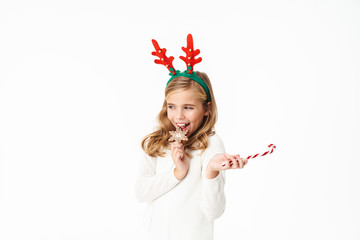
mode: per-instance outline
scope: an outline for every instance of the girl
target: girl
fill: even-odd
[[[215,132],[214,128],[217,117],[217,108],[209,77],[204,73],[194,72],[195,77],[184,74],[179,74],[170,79],[165,90],[165,97],[163,105],[158,117],[159,126],[156,131],[144,137],[142,141],[142,148],[146,154],[140,164],[139,173],[135,186],[136,196],[140,202],[148,202],[151,212],[149,219],[148,232],[149,239],[164,240],[208,240],[213,239],[213,221],[224,213],[225,205],[225,197],[224,192],[225,174],[224,170],[242,168],[247,164],[237,155],[225,154],[223,142]],[[176,142],[171,143],[167,140],[171,137],[168,132],[177,128],[187,132],[188,140],[182,143]]]

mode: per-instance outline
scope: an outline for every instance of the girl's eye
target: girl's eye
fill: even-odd
[[[173,109],[174,107],[170,105],[168,107],[169,109]]]
[[[185,109],[194,109],[191,107],[185,107]]]

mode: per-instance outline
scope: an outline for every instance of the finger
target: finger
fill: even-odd
[[[172,143],[172,146],[175,147],[180,147],[181,143],[179,143],[175,141],[175,142]]]
[[[186,156],[184,150],[182,149],[177,149],[177,150],[180,154],[181,155],[181,159],[182,159]]]
[[[230,169],[231,167],[230,162],[225,162],[225,165],[223,165],[223,170]]]
[[[179,149],[183,150],[184,147],[183,146],[181,143],[177,143],[175,147]]]
[[[172,143],[172,144],[177,145],[182,145],[181,142],[175,141],[173,142]]]
[[[224,160],[221,164],[221,165],[223,169],[227,169],[230,168],[230,161],[226,159],[227,160]]]
[[[172,144],[171,147],[171,151],[174,152],[180,150],[182,150],[182,148],[181,148],[176,144]]]
[[[242,160],[241,158],[239,161],[239,167],[240,169],[244,167],[245,164]]]
[[[232,168],[234,166],[234,162],[236,162],[236,160],[232,155],[225,153],[223,155],[223,162],[222,160],[221,164],[223,168]]]
[[[227,160],[231,160],[232,159],[232,155],[225,153],[224,154],[224,155]]]
[[[237,169],[235,168],[239,168],[239,162],[237,158],[235,157],[233,157],[233,160],[232,160],[234,164],[233,163],[232,168]]]
[[[239,160],[239,164],[241,160],[244,164],[243,165],[245,166],[247,162],[248,161],[243,158],[241,158],[239,154],[235,155],[237,156]]]
[[[239,154],[236,155],[236,156],[238,160],[239,165],[238,168],[241,168],[241,163],[243,163],[243,159],[241,158]]]
[[[236,156],[232,156],[232,160],[233,164],[230,166],[234,169],[239,168],[239,162]]]
[[[177,160],[181,160],[181,152],[177,151],[175,154],[175,157]]]

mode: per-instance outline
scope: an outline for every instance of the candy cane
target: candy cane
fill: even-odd
[[[268,147],[271,148],[270,150],[261,154],[260,153],[253,155],[248,156],[246,159],[243,159],[243,163],[244,162],[252,158],[254,158],[264,156],[268,154],[274,153],[273,152],[275,148],[276,150],[276,146],[273,144],[268,145]],[[227,164],[223,163],[222,165],[223,167]]]

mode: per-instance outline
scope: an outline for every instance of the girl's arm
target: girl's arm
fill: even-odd
[[[175,177],[174,172],[174,167],[169,170],[168,172],[156,174],[156,166],[157,158],[149,157],[146,153],[145,156],[140,163],[139,167],[139,171],[135,186],[135,191],[137,199],[141,202],[151,201],[159,197],[167,192],[176,186],[180,181]]]
[[[202,174],[202,187],[200,203],[200,207],[205,215],[208,219],[213,220],[221,216],[225,210],[226,200],[224,192],[225,176],[225,171],[220,171],[216,177],[211,179],[207,178],[206,173],[206,168],[212,157],[219,153],[224,153],[225,151],[223,143],[221,139],[216,135],[209,138],[209,146],[206,150],[203,155]]]

